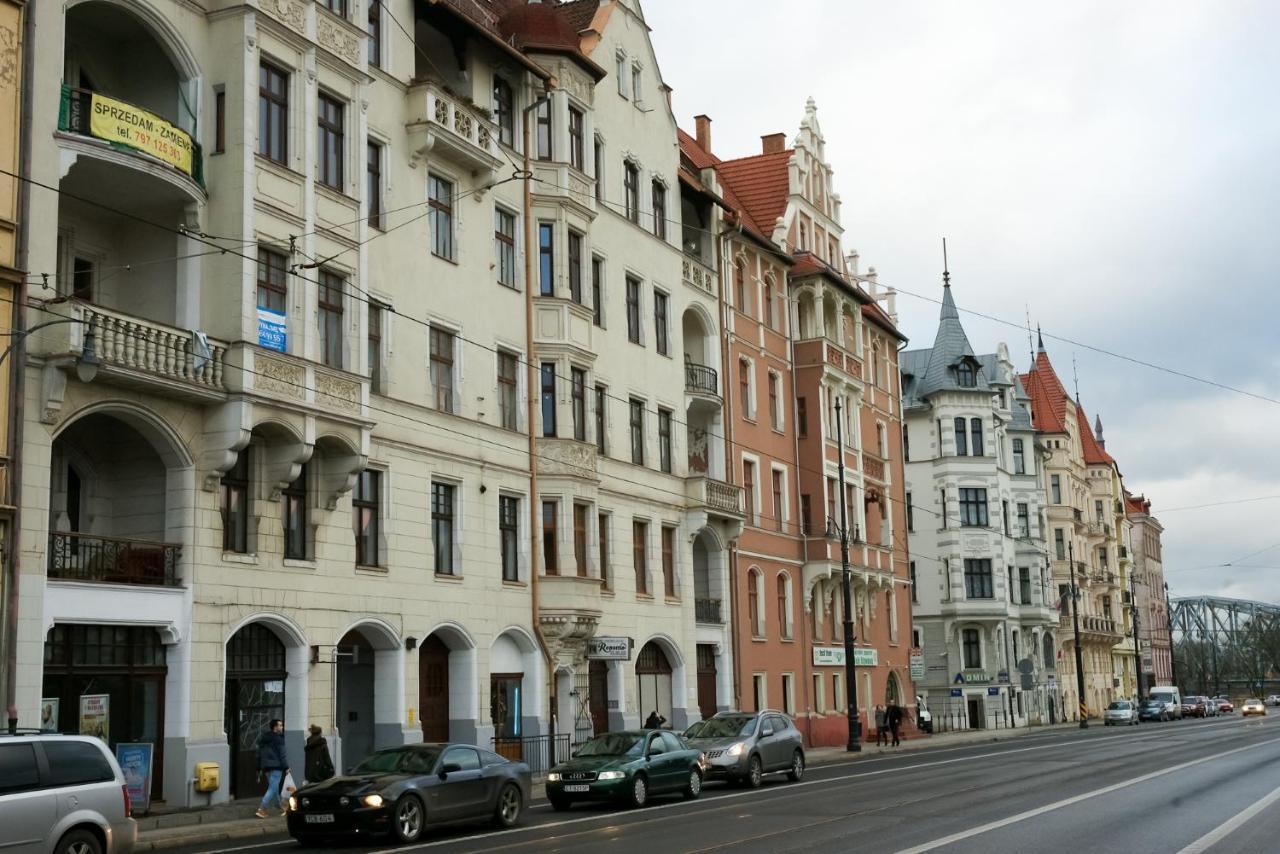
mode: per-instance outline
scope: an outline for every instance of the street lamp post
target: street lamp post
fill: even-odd
[[[835,407],[838,448],[838,479],[840,495],[840,534],[843,588],[845,673],[847,714],[848,722],[847,752],[860,752],[860,725],[858,717],[856,675],[854,664],[854,631],[851,596],[851,577],[847,512],[844,473],[843,423],[841,401],[837,398]]]
[[[1137,693],[1137,701],[1141,702],[1143,695],[1143,685],[1140,634],[1140,619],[1136,593],[1136,585],[1132,565],[1129,571],[1131,612],[1132,616],[1132,628],[1135,656],[1135,686]]]
[[[1081,648],[1078,613],[1078,590],[1076,580],[1076,565],[1073,552],[1073,543],[1069,540],[1068,548],[1071,576],[1072,615],[1074,635],[1074,650],[1079,716],[1079,727],[1083,729],[1087,728],[1087,709],[1084,693],[1083,657]]]

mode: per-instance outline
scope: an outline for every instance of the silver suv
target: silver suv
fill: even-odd
[[[130,854],[138,837],[123,773],[105,744],[95,737],[45,734],[0,735],[0,849],[7,854]]]
[[[706,760],[706,780],[726,779],[731,783],[741,783],[757,788],[766,773],[785,772],[792,781],[800,781],[806,769],[802,735],[788,716],[779,711],[765,710],[757,713],[722,712],[691,726],[683,735],[691,746],[704,752]]]

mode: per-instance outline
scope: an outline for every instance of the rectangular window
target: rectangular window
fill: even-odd
[[[1006,500],[1002,500],[1002,523],[1004,536],[1011,537],[1011,531],[1009,513],[1009,502]]]
[[[797,415],[797,433],[800,438],[807,438],[807,426],[808,422],[807,415],[807,405],[805,397],[796,397]]]
[[[225,91],[220,89],[215,92],[214,116],[215,120],[215,132],[214,153],[225,153],[226,112],[225,108],[226,104]]]
[[[794,674],[782,674],[783,712],[788,715],[794,715]]]
[[[1103,510],[1103,502],[1100,500],[1095,500],[1095,517],[1097,522],[1101,523],[1104,521]]]
[[[907,492],[905,496],[906,500],[906,508],[907,528],[908,532],[914,532],[914,518],[913,497],[911,492]]]
[[[675,528],[664,526],[661,530],[661,544],[664,585],[664,593],[667,598],[676,598],[674,555]]]
[[[516,215],[495,207],[495,228],[494,239],[497,279],[500,284],[515,288],[517,281],[516,242]]]
[[[662,355],[668,355],[669,351],[668,334],[668,308],[669,298],[665,293],[655,290],[654,295],[654,308],[655,340],[657,352]]]
[[[591,263],[591,281],[593,322],[596,327],[603,327],[603,259],[593,256]]]
[[[740,359],[738,364],[739,368],[739,393],[742,419],[752,420],[751,391],[751,363],[745,359]]]
[[[615,75],[617,82],[618,94],[624,98],[627,98],[628,92],[626,82],[626,68],[627,70],[626,58],[624,54],[619,53],[616,57],[616,68]]]
[[[743,477],[744,497],[746,521],[750,524],[755,524],[756,518],[755,483],[755,462],[743,460]]]
[[[954,419],[955,437],[955,452],[957,456],[966,456],[968,452],[967,449],[967,421],[962,417],[958,417]]]
[[[500,422],[502,427],[509,430],[518,430],[518,420],[518,357],[510,353],[498,352],[497,374]]]
[[[373,67],[381,67],[382,62],[381,21],[381,0],[368,0],[367,21],[367,63]]]
[[[612,577],[609,565],[608,515],[601,513],[597,517],[598,550],[599,570],[602,589],[610,590],[612,586]]]
[[[518,523],[519,499],[515,497],[499,496],[499,522],[500,544],[503,580],[514,582],[519,580],[518,561]]]
[[[259,102],[258,155],[286,166],[288,150],[288,115],[289,111],[288,90],[289,77],[287,73],[263,61],[259,69]]]
[[[455,531],[455,485],[432,482],[432,533],[434,549],[434,570],[436,574],[447,575],[455,575],[454,553]]]
[[[222,478],[222,499],[223,547],[224,551],[243,554],[248,552],[249,484],[249,461],[250,451],[247,446],[239,452],[235,464]]]
[[[454,188],[451,182],[431,174],[428,181],[428,225],[431,237],[431,250],[434,255],[450,261],[454,260],[453,209]]]
[[[641,103],[642,83],[642,71],[639,65],[633,64],[631,70],[631,76],[633,100],[637,105]]]
[[[779,385],[780,387],[780,378],[778,374],[771,371],[768,374],[768,386],[769,404],[772,428],[776,430],[782,430],[781,419],[780,396]]]
[[[598,135],[594,139],[593,149],[594,167],[594,191],[596,202],[603,202],[604,162],[604,144],[602,139]]]
[[[909,430],[905,423],[902,428],[903,462],[910,462],[910,457]]]
[[[602,456],[607,454],[607,412],[606,408],[607,388],[598,384],[595,388],[595,439],[598,452]]]
[[[584,117],[582,111],[570,106],[568,111],[569,123],[570,165],[579,170],[583,170],[585,149],[584,144]]]
[[[320,359],[324,365],[337,368],[343,368],[343,345],[344,281],[343,277],[334,273],[321,270],[318,281],[318,322]]]
[[[800,495],[801,521],[803,534],[807,536],[813,534],[813,528],[811,506],[811,497],[808,493]]]
[[[366,146],[367,154],[366,187],[367,215],[368,223],[371,227],[379,229],[384,228],[383,217],[383,209],[381,192],[382,182],[382,145],[369,141]],[[371,7],[376,5],[376,0],[371,0]]]
[[[992,562],[990,559],[975,559],[965,558],[964,563],[966,597],[970,599],[990,599],[994,597]]]
[[[959,488],[960,512],[960,525],[967,527],[986,527],[988,523],[987,489],[969,488]]]
[[[375,392],[381,391],[383,387],[382,352],[383,324],[384,306],[371,300],[368,305],[367,336],[366,334],[368,368],[371,384],[371,389]]]
[[[971,428],[972,440],[971,445],[972,455],[976,457],[980,457],[984,455],[984,450],[985,444],[983,440],[983,428],[981,419],[974,417],[971,421]]]
[[[455,337],[451,332],[435,327],[430,327],[430,378],[433,390],[435,408],[441,412],[454,413],[454,359]]]
[[[359,474],[353,493],[352,503],[354,532],[356,551],[356,564],[363,566],[380,566],[379,541],[380,509],[380,471],[367,469]]]
[[[1031,536],[1029,511],[1028,503],[1018,503],[1017,508],[1018,529],[1020,538],[1028,538]]]
[[[571,368],[571,396],[574,436],[575,440],[585,442],[587,438],[586,433],[586,371],[578,368]]]
[[[307,465],[303,464],[297,478],[282,491],[282,499],[284,538],[284,557],[288,559],[306,560],[307,556],[307,536],[308,518],[307,495]]]
[[[588,542],[588,518],[589,506],[581,504],[574,504],[573,510],[574,514],[574,545],[576,570],[579,577],[588,577],[588,560],[587,556]]]
[[[662,182],[655,180],[651,186],[651,197],[653,216],[653,232],[659,238],[665,240],[667,232],[666,209],[666,187]]]
[[[573,302],[581,305],[583,301],[582,284],[582,262],[583,236],[571,230],[568,234],[568,274],[570,297]]]
[[[641,281],[631,276],[626,277],[626,300],[628,335],[628,340],[634,343],[641,343],[640,304],[640,295]]]
[[[552,160],[552,139],[551,106],[549,100],[544,100],[535,108],[536,130],[536,158],[540,160]]]
[[[286,314],[287,292],[286,278],[289,272],[286,256],[270,250],[259,247],[257,255],[257,307],[281,314]]]
[[[539,294],[545,296],[550,296],[554,294],[554,231],[552,223],[543,222],[538,224],[539,281]]]
[[[1024,440],[1016,437],[1012,442],[1014,470],[1014,474],[1026,474],[1024,448]]]
[[[1019,600],[1021,604],[1026,605],[1031,604],[1031,579],[1029,567],[1018,567],[1019,591]]]
[[[627,160],[624,164],[624,184],[625,214],[627,218],[633,222],[638,223],[640,215],[638,194],[639,170],[636,164]]]
[[[784,530],[785,509],[784,502],[784,475],[783,471],[773,470],[772,475],[772,487],[773,509],[775,517],[776,529],[780,532]]]
[[[976,669],[981,668],[982,664],[980,642],[980,635],[978,629],[964,629],[962,633],[963,653],[963,664],[966,669]]]
[[[344,155],[344,107],[343,103],[321,92],[318,97],[318,129],[317,178],[322,184],[341,191],[344,185],[343,159]]]
[[[648,594],[647,577],[647,533],[648,523],[640,521],[633,521],[633,567],[635,575],[636,593],[641,594]]]
[[[345,19],[347,15],[347,4],[346,0],[320,0],[321,5],[329,11],[336,15]]]
[[[554,363],[542,363],[541,368],[541,417],[544,437],[553,437],[557,435],[556,414],[556,372]]]
[[[499,131],[499,138],[501,143],[511,147],[514,143],[514,97],[511,85],[504,78],[494,75],[494,119]]]
[[[557,523],[558,503],[553,500],[543,500],[542,506],[543,574],[554,576],[559,575],[557,544],[558,535],[557,530]]]
[[[912,603],[918,603],[918,595],[917,591],[918,587],[917,580],[916,565],[916,561],[909,561],[909,574],[911,586],[911,599]]]
[[[1055,554],[1056,560],[1067,560],[1064,530],[1060,528],[1054,530]]]
[[[946,488],[942,488],[940,492],[941,517],[940,520],[942,529],[946,529],[948,526],[947,515],[948,509]]]
[[[1053,504],[1061,504],[1061,485],[1060,476],[1056,474],[1051,475],[1051,499]]]
[[[771,276],[766,278],[763,284],[763,292],[762,296],[764,325],[767,329],[774,329],[774,305],[773,282]]]
[[[671,411],[659,408],[658,413],[658,431],[660,459],[660,470],[666,473],[672,473],[673,469],[672,436],[672,415]]]
[[[644,465],[644,410],[645,406],[643,401],[632,399],[630,405],[631,460],[633,464]]]

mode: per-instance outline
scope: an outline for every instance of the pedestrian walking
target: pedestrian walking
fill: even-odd
[[[646,720],[644,727],[646,729],[657,729],[662,727],[666,722],[665,718],[658,714],[657,710],[653,710],[650,715]]]
[[[900,729],[905,715],[905,711],[899,704],[895,703],[890,705],[887,714],[888,723],[892,736],[892,746],[900,746]]]
[[[282,816],[285,812],[281,797],[281,788],[283,777],[290,769],[287,759],[283,726],[283,722],[277,718],[270,721],[268,730],[261,734],[257,742],[259,773],[267,776],[267,788],[256,814],[260,819],[269,817],[268,806],[278,810]]]
[[[877,732],[877,746],[887,746],[888,742],[887,715],[887,711],[883,705],[877,705],[875,708],[875,724]]]
[[[327,740],[322,736],[322,728],[317,725],[313,724],[309,728],[309,735],[304,747],[304,775],[307,783],[319,782],[331,778],[335,771],[327,744]]]

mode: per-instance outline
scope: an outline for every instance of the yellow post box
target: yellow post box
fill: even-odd
[[[216,791],[220,785],[220,769],[218,763],[212,762],[198,762],[195,767],[195,781],[194,786],[196,792],[209,793]]]

